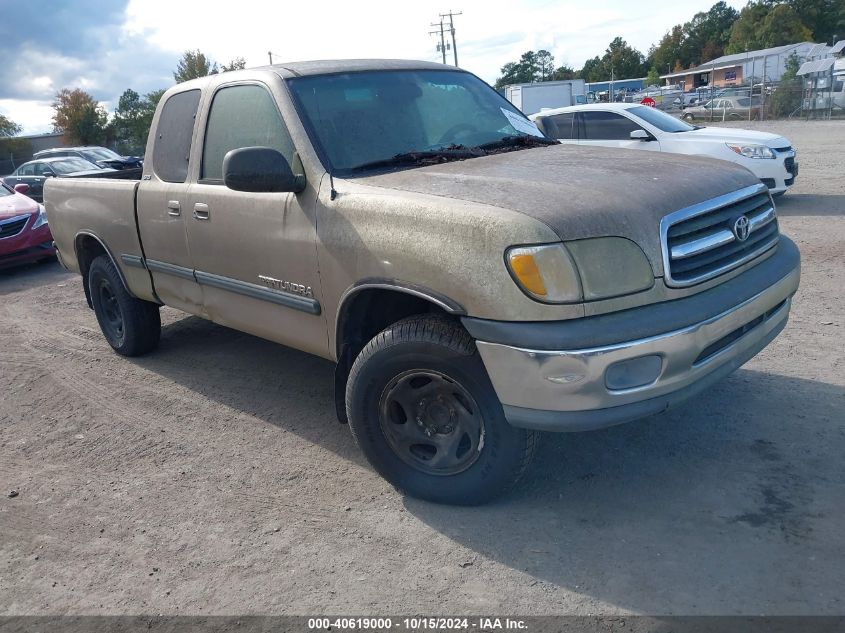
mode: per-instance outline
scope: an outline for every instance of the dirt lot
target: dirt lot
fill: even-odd
[[[845,573],[845,364],[845,249],[845,123],[765,124],[787,135],[798,149],[801,172],[796,187],[779,203],[782,230],[797,241],[803,254],[803,279],[788,329],[764,353],[705,394],[667,414],[600,432],[547,436],[525,482],[512,495],[488,507],[466,509],[436,506],[400,497],[362,462],[347,428],[334,421],[331,364],[167,309],[161,347],[154,355],[132,361],[112,354],[85,304],[80,280],[51,263],[0,272],[0,610],[7,614],[355,613],[682,614],[842,614]]]

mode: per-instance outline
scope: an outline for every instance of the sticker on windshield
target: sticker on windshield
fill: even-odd
[[[535,123],[528,120],[517,114],[502,107],[501,110],[510,123],[517,131],[539,137],[544,137],[543,133],[538,128]]]

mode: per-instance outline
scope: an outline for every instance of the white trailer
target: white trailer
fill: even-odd
[[[536,83],[513,84],[504,87],[505,97],[520,110],[527,115],[538,113],[543,109],[564,107],[586,102],[585,80],[577,79],[573,80],[552,81]]]

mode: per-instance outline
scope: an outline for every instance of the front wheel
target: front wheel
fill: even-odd
[[[692,122],[694,121],[694,117],[693,116],[689,114],[685,114],[682,118],[686,121],[688,122]]]
[[[88,272],[89,289],[94,311],[101,329],[107,341],[114,350],[123,356],[139,356],[152,350],[158,345],[161,327],[159,308],[156,304],[135,298],[126,290],[114,265],[108,256],[102,254],[92,262]]]
[[[460,326],[441,317],[417,316],[398,322],[378,334],[355,359],[347,384],[346,404],[350,428],[357,443],[372,466],[401,492],[433,502],[468,505],[483,503],[504,492],[514,485],[526,470],[537,444],[538,433],[512,427],[507,421],[471,337]]]

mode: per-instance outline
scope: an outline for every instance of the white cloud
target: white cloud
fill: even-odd
[[[717,0],[637,0],[599,0],[593,3],[570,0],[525,0],[519,3],[500,0],[450,0],[442,5],[384,0],[268,3],[264,0],[188,0],[129,0],[124,14],[113,4],[108,24],[98,25],[95,12],[79,17],[87,27],[84,49],[70,31],[32,32],[26,41],[6,51],[3,67],[7,77],[22,78],[6,94],[22,101],[4,102],[19,114],[13,119],[23,124],[27,133],[49,129],[50,115],[42,105],[61,88],[82,87],[113,108],[123,90],[130,87],[141,93],[170,86],[175,66],[183,50],[199,49],[222,64],[236,57],[245,57],[248,66],[265,65],[272,50],[275,62],[339,58],[401,58],[440,61],[430,23],[451,6],[463,13],[455,18],[460,66],[492,83],[505,63],[518,60],[523,52],[545,48],[555,56],[556,63],[579,68],[587,58],[602,54],[612,38],[620,36],[644,53],[673,25],[687,21],[698,11],[705,11]],[[729,0],[730,6],[743,7],[745,0]],[[42,46],[50,33],[52,48]]]
[[[20,100],[0,99],[0,113],[22,126],[25,134],[38,134],[52,131],[52,123],[53,109],[50,101],[41,101],[37,100],[27,101]]]

